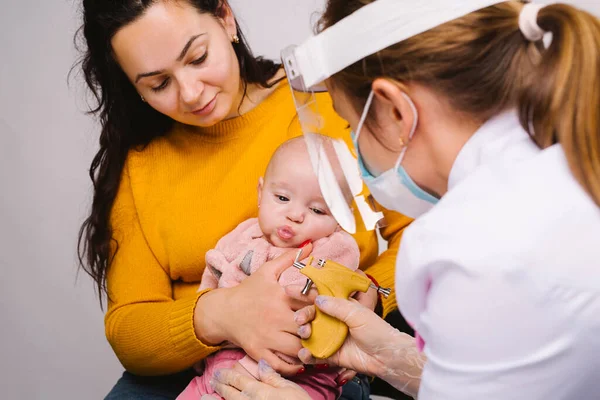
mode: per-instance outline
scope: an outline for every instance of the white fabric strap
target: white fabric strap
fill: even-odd
[[[546,32],[540,28],[537,22],[538,12],[546,5],[529,3],[525,4],[519,16],[519,27],[521,31],[527,40],[534,42],[542,40]]]
[[[319,34],[310,38],[294,50],[297,66],[307,88],[314,86],[354,63],[368,56],[409,38],[480,9],[504,2],[503,0],[377,0],[363,7]]]

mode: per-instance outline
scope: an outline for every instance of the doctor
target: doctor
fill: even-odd
[[[417,352],[413,341],[355,302],[318,296],[315,306],[347,323],[351,333],[341,350],[326,362],[380,377],[401,390],[421,399],[593,399],[600,393],[600,166],[600,20],[569,5],[556,4],[544,7],[519,1],[375,0],[329,0],[321,22],[322,32],[294,50],[289,62],[290,83],[310,89],[325,79],[338,113],[351,124],[364,182],[381,205],[418,218],[405,232],[397,263],[396,292],[399,309],[419,334],[417,344],[424,347],[424,357]],[[227,399],[307,399],[307,395],[272,371],[263,361],[260,381],[222,370],[213,386]],[[299,336],[309,337],[314,307],[298,311]],[[304,348],[299,355],[306,363],[318,362]],[[552,33],[552,41],[543,40],[546,33]]]

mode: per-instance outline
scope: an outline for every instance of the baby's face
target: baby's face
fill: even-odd
[[[264,181],[259,184],[259,224],[268,241],[276,246],[288,248],[297,247],[307,240],[315,241],[319,239],[330,235],[336,231],[338,224],[331,214],[322,196],[316,176],[313,171],[306,151],[296,151],[292,149],[277,161],[269,171]]]

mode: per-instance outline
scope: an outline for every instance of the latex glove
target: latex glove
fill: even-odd
[[[383,379],[402,392],[416,398],[423,368],[426,358],[417,350],[415,339],[411,336],[401,332],[394,328],[370,310],[353,299],[348,300],[324,296],[318,296],[315,303],[322,311],[344,322],[349,328],[349,333],[345,342],[337,353],[325,360],[318,360],[313,357],[308,349],[302,349],[299,354],[299,358],[306,364],[325,363],[332,365],[337,365]],[[296,321],[301,324],[314,320],[314,314],[310,314],[311,308],[305,308],[297,312]],[[302,338],[310,337],[310,325],[302,325],[298,332]]]
[[[245,400],[249,399],[264,400],[311,400],[310,396],[298,385],[282,377],[269,366],[264,360],[259,360],[259,381],[253,377],[241,374],[231,369],[225,369],[216,371],[214,378],[211,382],[211,384],[217,393],[227,400]]]
[[[298,249],[286,253],[276,259],[266,263],[237,286],[230,288],[213,290],[200,297],[195,311],[194,322],[196,333],[202,342],[218,344],[229,342],[242,349],[253,359],[264,359],[277,370],[285,375],[295,375],[304,368],[299,360],[295,365],[289,364],[278,357],[277,352],[296,358],[301,346],[300,340],[297,335],[297,325],[294,321],[294,312],[308,303],[303,301],[289,298],[278,282],[280,275],[294,263]],[[310,244],[303,248],[303,256],[307,256],[312,249]]]
[[[377,290],[370,287],[366,293],[358,291],[352,297],[359,303],[368,308],[369,310],[374,311],[377,305],[379,297]],[[357,372],[353,370],[345,368],[340,373],[336,380],[339,385],[342,386],[354,378],[357,374]],[[355,271],[365,276],[367,275],[364,272],[360,270]]]
[[[302,323],[303,324],[314,319],[315,311],[315,307],[313,304],[316,299],[318,292],[314,285],[306,296],[301,293],[305,285],[290,285],[286,287],[286,293],[291,297],[298,300],[310,303],[311,304],[295,315],[304,314],[307,316],[313,316],[310,318],[305,318]],[[376,289],[370,288],[366,293],[360,292],[354,293],[352,297],[358,301],[358,302],[372,311],[375,309],[379,297]],[[338,385],[342,386],[356,376],[357,372],[351,369],[343,368],[340,372],[336,379]],[[310,337],[310,325],[307,325],[308,334],[301,337],[306,338]],[[367,275],[361,270],[357,270],[356,272],[365,276]],[[322,367],[326,367],[328,366],[325,362]]]

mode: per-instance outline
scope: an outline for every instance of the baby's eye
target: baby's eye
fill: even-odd
[[[282,195],[275,195],[275,196],[279,201],[284,202],[288,202],[289,200],[290,199]]]
[[[322,210],[317,208],[311,208],[311,209],[315,214],[319,215],[323,215],[327,214]]]

